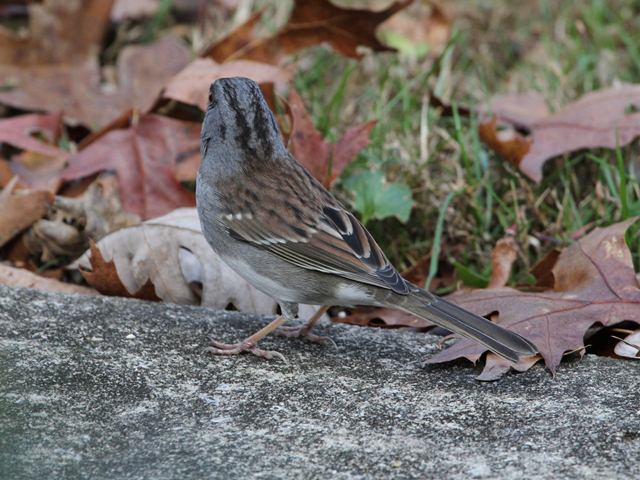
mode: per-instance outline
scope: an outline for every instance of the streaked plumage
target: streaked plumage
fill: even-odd
[[[479,341],[495,352],[512,360],[535,353],[535,347],[523,338],[429,293],[404,280],[390,262],[365,227],[294,159],[283,144],[275,121],[258,87],[253,81],[243,78],[220,79],[211,86],[209,106],[202,129],[202,161],[197,182],[197,205],[206,238],[220,256],[250,282],[278,300],[285,310],[298,303],[329,305],[375,305],[399,308],[428,319],[446,328]]]

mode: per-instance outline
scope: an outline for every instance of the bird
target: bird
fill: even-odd
[[[257,332],[240,342],[225,343],[212,339],[208,352],[218,355],[232,355],[247,352],[266,359],[284,358],[279,352],[263,349],[257,345],[265,336],[297,317],[299,303],[324,306],[304,327],[285,330],[289,336],[305,336],[328,306],[375,306],[399,309],[429,321],[450,331],[477,341],[491,351],[513,362],[537,353],[535,345],[519,335],[404,280],[362,223],[301,165],[287,149],[274,116],[256,82],[244,77],[217,78],[210,86],[208,104],[201,131],[201,160],[196,181],[196,205],[204,237],[221,259],[253,286],[274,298],[280,306],[281,315]]]

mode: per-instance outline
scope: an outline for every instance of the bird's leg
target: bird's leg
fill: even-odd
[[[297,315],[298,308],[297,304],[280,303],[282,314],[267,325],[241,342],[233,344],[219,342],[210,338],[211,346],[206,349],[207,352],[216,355],[236,355],[244,352],[248,352],[262,358],[269,359],[276,357],[286,362],[286,358],[280,353],[276,351],[265,350],[257,347],[257,343],[270,333],[275,330],[288,320],[294,319]]]
[[[301,326],[282,326],[276,330],[276,334],[287,337],[294,337],[298,338],[302,337],[314,343],[319,343],[323,344],[330,343],[335,343],[328,337],[321,336],[310,333],[317,322],[329,308],[328,306],[321,306],[316,312],[306,323]]]

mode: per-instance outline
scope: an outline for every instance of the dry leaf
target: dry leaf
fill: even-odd
[[[30,29],[24,36],[0,28],[0,77],[4,88],[0,89],[0,102],[20,109],[56,112],[62,111],[70,121],[78,121],[91,128],[98,128],[117,118],[120,112],[131,106],[144,110],[152,104],[164,83],[188,63],[189,51],[180,40],[172,36],[164,37],[149,45],[124,47],[116,65],[117,85],[103,86],[103,75],[97,55],[104,32],[108,24],[112,0],[90,0],[74,2],[63,0],[48,0],[41,5],[33,4],[29,6]]]
[[[330,188],[346,167],[355,157],[358,153],[368,145],[370,132],[376,124],[375,120],[348,129],[343,136],[335,145],[326,141],[314,126],[310,116],[305,109],[304,104],[298,93],[292,90],[289,96],[290,109],[292,118],[292,129],[289,140],[289,149],[299,162],[305,166],[325,187]]]
[[[145,219],[164,214],[178,207],[195,205],[194,194],[183,187],[176,179],[176,163],[180,157],[187,156],[199,151],[200,135],[200,124],[181,121],[152,114],[142,116],[138,124],[125,129],[116,129],[107,133],[70,158],[68,168],[64,171],[63,180],[69,180],[89,176],[101,171],[114,170],[118,176],[120,195],[123,207],[126,211],[134,213]]]
[[[90,260],[90,269],[80,270],[86,281],[102,294],[110,296],[118,296],[129,297],[152,301],[159,301],[161,300],[157,295],[153,284],[149,278],[148,280],[137,288],[130,291],[121,281],[116,267],[114,261],[106,261],[103,256],[100,250],[92,240],[91,240],[89,262]]]
[[[24,242],[31,255],[36,255],[44,262],[60,256],[66,256],[72,259],[76,258],[89,248],[89,240],[96,241],[115,230],[140,223],[140,219],[135,215],[122,211],[121,204],[119,198],[116,178],[111,175],[103,174],[90,185],[81,197],[75,198],[56,196],[54,201],[45,218],[36,222],[24,238]]]
[[[625,338],[618,343],[616,345],[614,349],[615,354],[622,357],[640,360],[640,330],[630,334]]]
[[[54,114],[31,114],[12,117],[0,120],[0,143],[6,143],[20,149],[31,152],[37,153],[51,157],[66,156],[66,152],[58,148],[55,144],[58,140],[62,129],[62,116],[58,113]],[[46,141],[40,140],[36,135],[44,136]]]
[[[451,35],[452,25],[452,16],[450,12],[445,11],[445,5],[431,2],[414,2],[410,7],[398,13],[382,24],[380,31],[386,43],[397,48],[402,52],[408,53],[412,52],[417,53],[420,49],[428,50],[430,57],[434,58],[441,54],[448,43]]]
[[[46,190],[52,193],[56,193],[62,184],[61,175],[66,165],[68,154],[67,152],[56,157],[52,157],[35,152],[22,152],[22,153],[12,156],[10,164],[13,174],[20,178],[20,184],[30,187],[31,189]]]
[[[88,281],[102,292],[117,292],[132,296],[152,292],[166,302],[207,306],[223,309],[231,303],[240,311],[273,315],[278,307],[275,301],[249,284],[226,265],[213,251],[203,236],[196,210],[183,208],[162,217],[150,220],[140,225],[122,229],[108,235],[98,242],[97,247],[101,254],[98,260],[99,269],[90,274],[93,255],[87,251],[71,268],[81,268]],[[316,310],[307,306],[301,312],[302,317],[309,316]],[[124,286],[125,292],[118,291]]]
[[[160,4],[160,0],[115,0],[113,7],[110,14],[110,18],[113,22],[118,23],[124,20],[151,17],[155,14],[158,9]]]
[[[28,32],[15,33],[5,28],[0,28],[0,64],[9,64],[26,66],[47,63],[70,63],[83,60],[89,56],[101,41],[108,22],[113,0],[85,0],[81,2],[70,2],[66,0],[46,0],[41,4],[32,3],[29,7],[29,27]]]
[[[15,176],[11,169],[10,164],[7,160],[5,160],[0,157],[0,188],[4,188],[11,180]]]
[[[209,88],[212,82],[219,78],[240,76],[250,78],[260,84],[267,83],[274,83],[282,86],[290,80],[291,74],[285,70],[275,66],[252,61],[242,60],[219,64],[208,58],[201,58],[195,60],[170,80],[163,91],[161,96],[188,104],[197,106],[203,111],[207,111]]]
[[[16,235],[27,228],[44,216],[53,200],[53,196],[50,192],[44,191],[37,191],[21,190],[12,194],[5,194],[4,189],[0,198],[0,247],[3,246]]]
[[[190,51],[178,37],[168,34],[147,45],[134,45],[125,47],[120,53],[117,64],[118,94],[121,99],[119,113],[129,108],[134,107],[140,111],[145,112],[152,107],[165,84],[182,71],[187,64],[191,56]],[[113,120],[116,116],[108,119]]]
[[[251,15],[247,21],[222,38],[217,41],[202,52],[202,56],[210,58],[218,62],[223,62],[232,57],[235,53],[244,50],[249,44],[258,40],[254,34],[254,29],[261,19],[264,12],[264,8]],[[240,58],[248,58],[246,57],[237,57]]]
[[[53,279],[40,276],[33,273],[25,269],[15,268],[0,264],[0,284],[16,287],[25,288],[30,288],[44,291],[71,294],[98,295],[97,291],[91,288],[63,282]]]
[[[487,144],[501,155],[518,166],[522,172],[535,181],[540,181],[542,177],[542,167],[547,160],[556,156],[583,149],[596,148],[614,148],[618,145],[623,146],[628,144],[640,134],[640,85],[626,85],[621,87],[591,92],[553,114],[544,115],[546,106],[540,97],[527,94],[523,96],[512,95],[499,100],[494,110],[501,124],[513,129],[506,133],[499,131],[496,119],[484,121],[480,126],[480,136]]]
[[[491,352],[488,352],[485,365],[481,374],[476,377],[477,380],[484,381],[494,381],[499,379],[513,368],[517,371],[522,372],[526,371],[539,361],[540,357],[537,355],[526,357],[516,364],[513,363],[506,359]]]
[[[553,288],[554,280],[552,269],[555,265],[560,255],[560,250],[554,248],[550,251],[532,267],[531,268],[530,273],[534,275],[536,279],[536,287],[547,288]]]
[[[285,56],[307,47],[325,42],[329,43],[336,51],[350,58],[360,58],[357,47],[364,46],[376,51],[386,51],[391,50],[377,40],[375,32],[378,26],[392,15],[409,5],[414,0],[404,0],[393,4],[384,10],[376,12],[360,9],[348,9],[335,6],[327,0],[296,0],[290,17],[286,25],[274,35],[268,38],[253,40],[252,31],[259,18],[261,12],[251,17],[248,21],[222,40],[205,51],[204,55],[214,59],[218,62],[241,59],[255,60],[266,63],[277,63]]]
[[[110,17],[113,22],[117,23],[127,20],[153,17],[161,5],[161,0],[115,0]],[[171,8],[172,14],[179,20],[193,22],[202,16],[202,12],[208,5],[215,4],[216,9],[220,9],[231,10],[236,7],[237,0],[171,0]]]
[[[632,321],[640,324],[640,287],[634,271],[630,252],[624,240],[624,235],[629,226],[638,219],[632,219],[604,228],[598,228],[563,251],[559,256],[552,270],[554,281],[553,290],[536,293],[521,292],[510,288],[489,289],[459,292],[449,297],[455,303],[482,316],[498,311],[500,325],[518,333],[535,344],[549,369],[554,373],[565,352],[584,348],[584,336],[588,329],[595,325],[608,326],[624,321]],[[475,362],[486,349],[474,342],[464,339],[429,359],[427,363],[437,363],[464,357]],[[525,359],[513,368],[525,368],[532,359]]]
[[[492,259],[492,272],[488,288],[495,288],[504,287],[508,282],[513,264],[517,257],[517,248],[513,235],[508,235],[497,241],[491,255]]]
[[[11,156],[11,162],[5,164],[10,170],[11,174],[19,177],[21,185],[40,190],[48,190],[54,194],[60,186],[60,174],[65,164],[68,153],[56,146],[61,136],[63,125],[61,113],[43,115],[37,114],[23,115],[0,120],[0,143],[5,143],[26,151]]]
[[[498,130],[498,124],[495,117],[488,121],[484,121],[479,124],[478,130],[480,138],[493,150],[504,159],[508,161],[517,167],[519,167],[523,157],[529,152],[531,145],[531,141],[523,136],[513,129],[508,129]]]

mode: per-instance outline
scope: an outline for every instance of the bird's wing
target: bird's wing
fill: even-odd
[[[291,168],[279,169],[277,165],[250,178],[239,188],[218,188],[219,194],[224,197],[221,204],[228,206],[228,210],[219,216],[219,220],[235,238],[250,243],[300,267],[338,276],[388,289],[400,294],[408,294],[411,288],[391,264],[366,228],[349,212],[318,182],[291,157]]]

